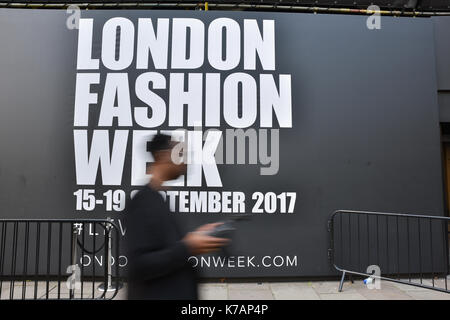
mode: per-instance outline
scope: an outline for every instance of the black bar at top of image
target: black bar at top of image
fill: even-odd
[[[383,10],[414,11],[424,11],[435,12],[450,11],[450,4],[448,0],[399,0],[395,1],[389,0],[215,0],[205,1],[183,0],[167,0],[163,1],[141,0],[122,0],[118,1],[102,0],[92,0],[88,1],[76,0],[59,1],[57,0],[5,0],[1,2],[2,6],[11,7],[16,7],[20,4],[31,7],[34,5],[45,5],[43,8],[52,6],[67,6],[73,4],[78,4],[86,6],[92,5],[92,8],[105,6],[110,8],[115,6],[119,9],[121,5],[125,8],[151,7],[172,9],[195,8],[198,6],[203,6],[207,1],[211,9],[218,8],[232,10],[235,8],[251,10],[272,10],[289,9],[296,6],[311,7],[346,8],[353,9],[366,9],[373,4]]]

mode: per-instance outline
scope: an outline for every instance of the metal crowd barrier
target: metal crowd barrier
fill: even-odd
[[[0,219],[0,300],[57,299],[113,299],[121,286],[119,282],[119,264],[117,260],[119,256],[119,229],[110,219],[78,219],[74,220],[66,219]]]
[[[353,282],[352,275],[384,280],[450,293],[448,281],[450,281],[449,270],[449,217],[406,214],[343,210],[336,210],[331,216],[328,222],[328,229],[330,237],[330,247],[328,253],[331,265],[338,271],[342,273],[339,289],[341,292],[346,275],[348,274]],[[374,266],[380,270],[380,274],[373,274]]]

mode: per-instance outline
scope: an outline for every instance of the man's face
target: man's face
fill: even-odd
[[[187,166],[184,161],[183,153],[183,149],[176,145],[179,143],[172,143],[170,149],[161,150],[154,154],[155,163],[147,168],[147,174],[150,174],[150,168],[156,166],[158,167],[158,170],[163,170],[168,180],[172,180],[176,179],[180,176],[185,174],[187,170]]]

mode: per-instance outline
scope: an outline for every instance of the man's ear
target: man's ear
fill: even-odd
[[[150,170],[152,163],[148,162],[147,164],[146,162],[146,174],[150,174]]]

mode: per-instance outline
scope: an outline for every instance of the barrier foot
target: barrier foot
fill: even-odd
[[[343,284],[344,284],[345,276],[346,272],[344,271],[343,270],[342,276],[341,278],[339,287],[338,291],[341,292],[342,292]]]
[[[98,290],[102,292],[106,291],[107,292],[117,291],[121,289],[123,286],[124,285],[120,282],[119,282],[116,287],[116,284],[112,284],[106,285],[108,284],[103,283],[99,285]]]

